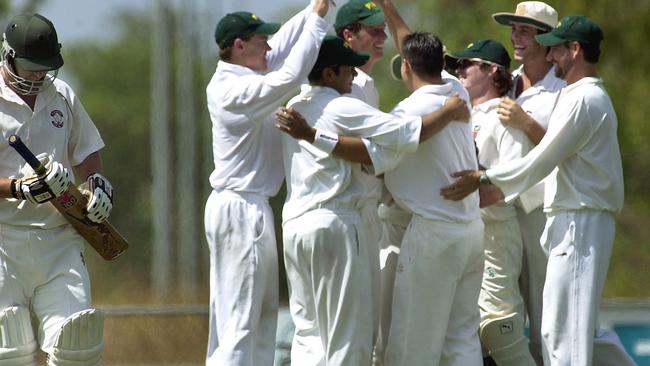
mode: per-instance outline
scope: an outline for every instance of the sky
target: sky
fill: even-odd
[[[111,28],[112,20],[123,10],[147,11],[153,8],[155,0],[45,0],[42,8],[38,12],[50,19],[55,25],[61,43],[92,39],[109,39],[117,34],[119,30]],[[187,6],[191,4],[197,8],[205,19],[206,24],[210,22],[210,33],[220,17],[227,12],[242,10],[254,12],[264,20],[275,21],[285,21],[281,16],[283,9],[300,7],[307,4],[309,0],[167,0],[170,4]],[[13,0],[12,4],[19,6],[25,2],[21,0]],[[5,19],[3,24],[7,24]]]

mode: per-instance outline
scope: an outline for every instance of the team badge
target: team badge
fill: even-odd
[[[59,110],[53,110],[50,114],[50,115],[53,119],[51,121],[52,125],[57,128],[62,128],[64,125],[63,117],[63,113]]]
[[[377,6],[374,2],[367,2],[365,5],[365,6],[368,10],[372,10],[378,7]]]

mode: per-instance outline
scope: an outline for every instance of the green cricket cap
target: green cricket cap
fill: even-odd
[[[255,14],[248,12],[235,12],[228,14],[221,19],[217,25],[215,32],[215,38],[216,42],[221,49],[229,48],[234,43],[235,39],[243,37],[250,34],[260,34],[271,35],[278,31],[280,27],[280,23],[267,23],[262,20]]]
[[[561,19],[557,26],[549,32],[534,36],[539,44],[546,46],[552,46],[571,41],[577,41],[592,45],[598,46],[604,37],[600,27],[586,16],[578,15],[573,16],[568,16]]]
[[[336,36],[326,36],[322,43],[316,62],[312,70],[321,70],[327,67],[336,65],[361,66],[367,63],[369,55],[362,53],[358,53],[351,49],[350,45],[342,39]]]
[[[450,54],[449,56],[453,58],[485,61],[496,64],[503,67],[508,68],[510,67],[511,59],[505,47],[499,42],[489,39],[479,40],[468,45],[464,50]]]
[[[372,0],[351,0],[343,6],[337,12],[334,28],[337,31],[342,28],[349,25],[358,23],[371,26],[385,23],[385,19],[383,11]]]
[[[9,22],[5,30],[5,38],[10,48],[10,54],[13,58],[15,63],[22,68],[31,71],[55,70],[63,66],[64,62],[60,52],[61,45],[58,41],[58,37],[55,29],[52,23],[46,18],[39,14],[21,14],[13,17]]]

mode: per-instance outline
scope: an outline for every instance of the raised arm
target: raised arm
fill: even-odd
[[[313,0],[307,7],[295,15],[285,23],[282,26],[279,31],[272,36],[268,43],[271,49],[267,54],[268,70],[270,71],[275,70],[281,67],[283,62],[291,52],[300,35],[303,33],[306,21],[311,14],[315,13],[323,19],[329,10],[329,2],[332,0]]]
[[[395,43],[397,50],[401,55],[402,49],[402,42],[405,37],[412,32],[399,13],[392,2],[392,0],[373,0],[377,5],[381,7],[385,17],[387,25]]]

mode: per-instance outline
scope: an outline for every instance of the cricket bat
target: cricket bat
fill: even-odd
[[[93,222],[86,217],[86,207],[88,200],[77,188],[73,183],[70,183],[66,192],[59,196],[49,201],[70,223],[81,236],[106,260],[113,260],[122,254],[128,247],[128,243],[124,237],[107,221],[98,224]],[[36,174],[40,176],[46,174],[46,169],[43,163],[39,161],[36,157],[22,141],[17,135],[11,135],[8,140],[10,146],[14,148],[33,169]]]

